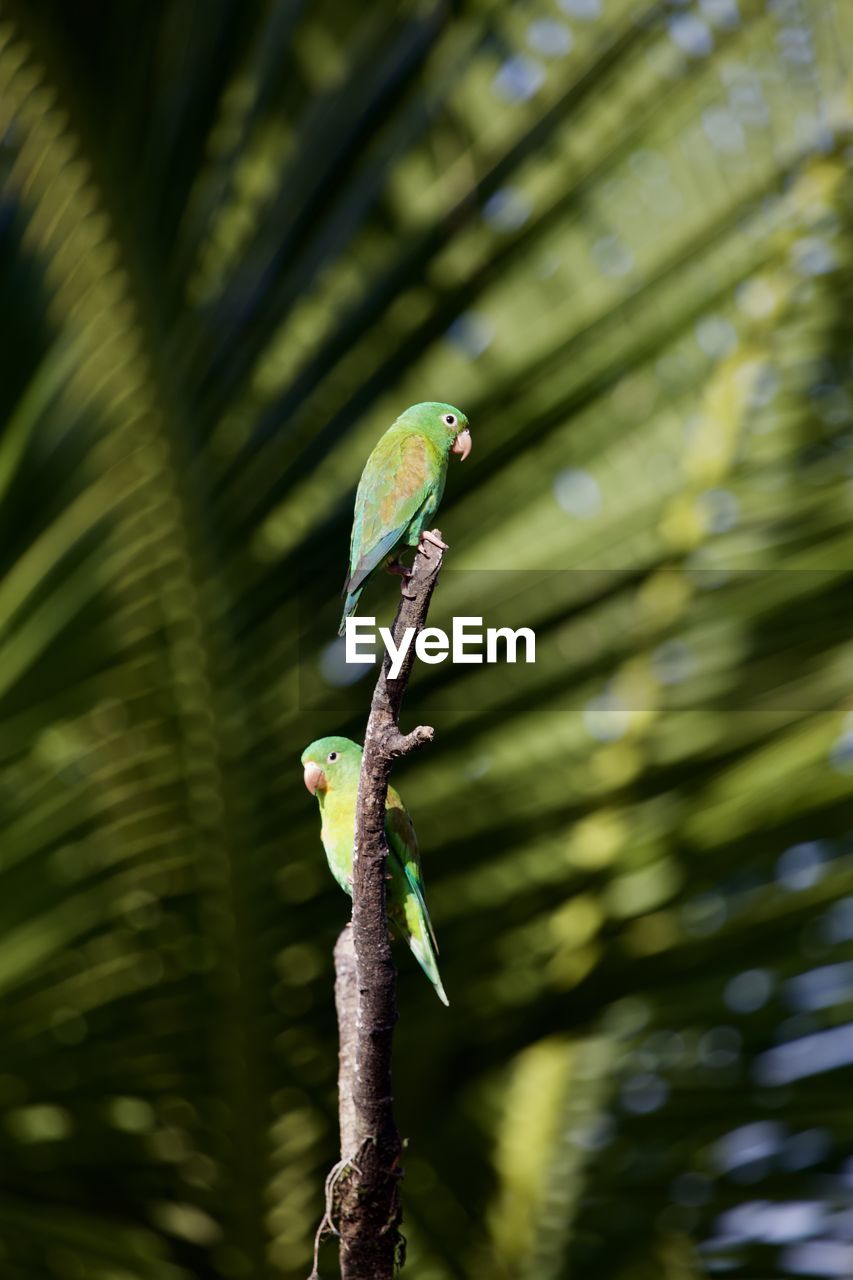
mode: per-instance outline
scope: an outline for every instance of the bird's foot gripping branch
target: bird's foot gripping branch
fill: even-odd
[[[424,625],[444,552],[439,539],[426,541],[403,590],[391,634],[399,658],[393,664],[387,651],[372,698],[361,763],[356,805],[352,890],[353,901],[352,924],[344,929],[335,947],[336,997],[340,1039],[339,1100],[342,1176],[329,1176],[326,1212],[321,1226],[339,1235],[342,1280],[392,1280],[402,1252],[400,1188],[402,1143],[394,1120],[391,1071],[393,1030],[396,1020],[396,977],[387,924],[386,889],[389,865],[388,784],[392,763],[433,740],[433,729],[423,725],[404,735],[399,728],[400,709],[415,656],[413,645],[402,647],[405,633],[418,634]],[[446,1003],[437,968],[430,973],[429,948],[420,956],[410,940],[413,950]],[[316,760],[304,760],[307,784],[317,786],[322,770]]]

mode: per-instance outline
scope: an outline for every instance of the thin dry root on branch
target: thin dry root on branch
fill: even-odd
[[[340,1237],[342,1232],[335,1226],[334,1215],[334,1206],[335,1188],[340,1178],[351,1168],[357,1174],[361,1174],[356,1160],[361,1153],[357,1152],[354,1156],[342,1159],[333,1166],[326,1178],[324,1188],[325,1211],[315,1234],[312,1271],[307,1280],[321,1280],[318,1269],[320,1245],[326,1236]]]

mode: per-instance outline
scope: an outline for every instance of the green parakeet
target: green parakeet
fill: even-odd
[[[346,618],[354,613],[367,580],[384,564],[392,571],[407,577],[410,571],[394,561],[395,552],[405,547],[419,547],[424,539],[445,545],[426,528],[442,499],[450,451],[467,458],[472,446],[467,417],[452,405],[427,401],[408,408],[383,435],[368,458],[358,486],[351,537],[349,567],[342,594],[346,597],[339,633],[344,633]]]
[[[347,894],[352,896],[353,856],[357,794],[362,757],[362,747],[348,738],[332,736],[319,739],[306,748],[301,757],[306,788],[318,799],[321,817],[321,838],[332,874]],[[410,817],[398,793],[389,786],[386,804],[385,830],[389,849],[388,862],[387,909],[389,920],[408,945],[445,1006],[449,1004],[437,967],[437,945],[425,902],[423,880],[416,837]]]

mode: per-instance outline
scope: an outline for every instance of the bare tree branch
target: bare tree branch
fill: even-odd
[[[374,692],[365,738],[356,815],[352,925],[343,930],[335,949],[337,1007],[340,1041],[339,1102],[342,1157],[327,1179],[327,1211],[317,1236],[330,1229],[340,1235],[340,1259],[342,1280],[391,1280],[402,1252],[400,1190],[402,1143],[394,1120],[391,1071],[393,1030],[397,1017],[395,998],[396,977],[386,915],[386,861],[388,853],[384,824],[387,789],[392,763],[433,740],[434,729],[421,725],[405,736],[399,729],[400,710],[414,659],[414,646],[409,646],[398,677],[390,679],[390,657],[386,654]],[[442,559],[442,548],[425,541],[409,578],[403,582],[392,634],[398,647],[407,628],[423,629]]]

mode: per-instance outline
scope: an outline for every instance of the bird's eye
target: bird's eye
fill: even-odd
[[[338,753],[335,751],[333,751],[328,754],[327,760],[330,764],[338,759]]]
[[[457,423],[457,419],[455,415],[449,413],[444,416],[445,423],[449,426],[455,426]]]

